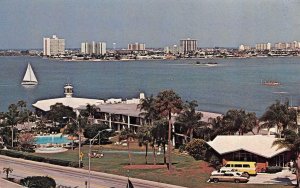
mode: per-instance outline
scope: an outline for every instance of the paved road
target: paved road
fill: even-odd
[[[21,188],[23,187],[19,185],[8,181],[1,178],[0,179],[0,187],[3,188]]]
[[[88,171],[83,169],[79,169],[54,165],[26,160],[12,158],[0,155],[0,170],[4,167],[9,167],[13,168],[13,172],[10,177],[19,178],[23,178],[29,176],[48,176],[54,178],[59,188],[86,188],[85,181],[88,181]],[[103,173],[91,171],[91,188],[125,188],[127,183],[127,177],[120,176]],[[183,187],[165,184],[133,178],[130,178],[135,188],[154,188],[152,187],[161,188],[181,188]]]

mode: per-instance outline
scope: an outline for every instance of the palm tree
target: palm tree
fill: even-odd
[[[277,146],[277,149],[288,148],[291,152],[293,155],[292,154],[292,159],[294,162],[296,170],[297,186],[298,187],[300,187],[300,183],[299,185],[300,179],[300,132],[297,133],[291,130],[285,129],[287,130],[283,130],[282,133],[284,135],[284,139],[278,139],[273,142],[273,146]]]
[[[120,133],[119,138],[121,140],[126,140],[127,142],[128,155],[129,161],[130,166],[132,163],[132,159],[130,149],[130,142],[135,138],[135,134],[134,133],[131,129],[126,128]]]
[[[176,119],[178,124],[182,126],[186,131],[185,137],[186,143],[187,141],[187,136],[189,135],[191,141],[193,138],[193,136],[194,130],[202,126],[204,124],[200,121],[203,116],[204,115],[200,112],[196,112],[196,107],[198,106],[197,101],[186,102],[188,103],[185,106],[184,104],[183,110]]]
[[[172,168],[171,155],[172,145],[171,141],[172,123],[172,114],[178,113],[181,112],[182,108],[182,101],[180,97],[172,90],[165,90],[160,92],[159,92],[156,98],[155,102],[155,106],[157,110],[161,115],[162,116],[169,120],[168,121],[169,126],[168,129],[168,159],[169,159],[168,163],[168,167],[171,172]]]
[[[282,104],[277,100],[276,102],[267,108],[267,110],[260,119],[263,123],[260,127],[261,128],[265,128],[269,129],[275,127],[277,128],[277,135],[278,133],[281,138],[281,132],[286,129],[296,129],[297,127],[297,122],[296,124],[297,117],[297,113],[295,109],[289,108],[289,103],[288,101],[283,104]]]
[[[237,132],[240,134],[238,135],[242,135],[251,131],[253,132],[253,128],[257,125],[257,119],[255,113],[246,113],[245,110],[241,109],[240,110],[234,109],[232,109],[227,111],[223,118],[226,132],[231,133],[229,134],[234,134]]]
[[[161,120],[157,120],[153,122],[153,128],[151,132],[153,133],[151,133],[153,136],[153,144],[156,143],[158,147],[162,146],[163,150],[163,156],[164,154],[163,160],[164,158],[164,164],[167,164],[166,155],[166,147],[168,136],[168,122],[165,121],[167,120],[162,119]],[[155,152],[155,148],[152,149],[154,149],[153,151]],[[155,158],[155,155],[154,156]]]
[[[6,117],[8,125],[12,126],[11,127],[12,133],[11,139],[12,143],[12,147],[14,147],[13,143],[14,139],[14,128],[17,124],[19,120],[19,111],[17,107],[18,106],[14,104],[10,104],[8,108],[8,112],[6,113]]]
[[[145,155],[146,165],[148,162],[148,149],[149,143],[151,143],[153,139],[152,132],[151,132],[153,128],[151,125],[145,125],[141,127],[138,130],[137,135],[136,135],[139,141],[140,146],[141,145],[144,145],[146,149]]]
[[[87,104],[86,109],[86,110],[88,114],[88,118],[92,120],[91,124],[95,123],[94,122],[96,112],[100,112],[100,108],[95,105],[93,105]]]
[[[152,94],[151,96],[140,100],[140,104],[138,104],[137,108],[141,110],[139,111],[144,111],[139,114],[144,117],[145,120],[148,120],[150,125],[153,125],[153,121],[156,119],[158,119],[158,113],[155,107],[155,99]]]
[[[4,167],[3,169],[3,173],[7,174],[6,175],[6,179],[8,179],[9,174],[13,172],[13,169],[9,167]]]

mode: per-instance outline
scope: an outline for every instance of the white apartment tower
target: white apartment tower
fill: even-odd
[[[180,40],[180,48],[182,53],[186,54],[190,52],[195,52],[197,49],[197,40],[192,39],[188,38],[189,39],[184,39]]]
[[[81,43],[81,53],[85,55],[102,55],[106,54],[106,43],[104,42],[99,42],[97,43],[93,41],[92,43],[88,43],[88,42]]]
[[[100,43],[96,43],[96,54],[99,55],[105,55],[106,53],[106,43],[104,42],[98,42]]]
[[[54,34],[52,38],[43,38],[43,55],[46,56],[55,56],[65,54],[65,39],[60,39],[55,35]]]
[[[81,42],[81,53],[84,54],[89,54],[89,44],[87,42],[83,42],[82,44]]]
[[[145,44],[143,43],[130,43],[132,44],[128,44],[128,50],[137,51],[144,51],[145,49]]]

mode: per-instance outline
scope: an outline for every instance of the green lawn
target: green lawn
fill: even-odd
[[[267,187],[276,188],[287,187],[289,186],[277,185],[261,185],[239,184],[217,183],[219,184],[207,183],[210,173],[213,169],[209,167],[207,163],[203,161],[196,161],[191,157],[187,155],[181,154],[173,154],[173,162],[176,170],[172,173],[168,172],[167,168],[159,169],[137,169],[129,171],[130,177],[133,177],[155,181],[167,183],[196,188],[199,187],[236,187],[259,188],[263,188]],[[103,158],[91,158],[91,169],[97,171],[120,175],[127,176],[129,170],[123,169],[124,166],[128,165],[129,161],[127,152],[122,153],[105,153]],[[33,154],[36,155],[51,158],[62,159],[67,160],[78,161],[78,147],[77,149],[68,151],[63,153],[51,154]],[[145,164],[145,158],[143,154],[132,154],[132,158],[133,164]],[[88,146],[84,146],[82,150],[85,156],[83,157],[84,168],[88,170],[88,160],[87,156],[88,150]],[[163,163],[163,156],[162,154],[157,157],[158,163]],[[152,155],[150,153],[148,162],[152,164],[153,160]],[[93,150],[97,149],[98,146],[93,146]],[[110,150],[113,151],[118,151],[116,150]]]

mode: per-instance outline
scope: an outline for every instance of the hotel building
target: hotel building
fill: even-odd
[[[184,39],[180,40],[180,48],[182,53],[185,54],[192,52],[195,52],[197,49],[197,40],[192,39],[188,38],[189,39]]]
[[[43,38],[43,55],[46,56],[55,56],[65,54],[65,39],[60,39],[55,35],[54,34],[52,38]]]
[[[128,44],[128,50],[135,51],[144,51],[145,49],[145,44],[143,43],[130,43],[132,44]]]

